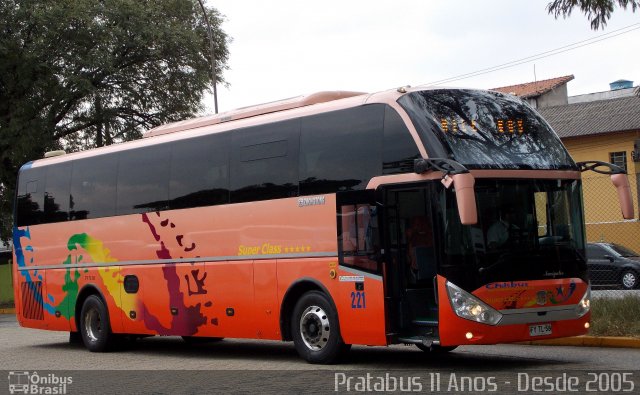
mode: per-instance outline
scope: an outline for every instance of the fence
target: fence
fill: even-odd
[[[638,288],[640,284],[640,223],[637,219],[631,220],[623,220],[616,190],[608,176],[594,176],[583,179],[583,184],[587,246],[588,267],[592,285],[594,300],[601,297],[614,298],[621,298],[628,295],[640,296]],[[629,177],[632,193],[636,196],[636,177]],[[635,203],[635,214],[638,215],[638,207]]]

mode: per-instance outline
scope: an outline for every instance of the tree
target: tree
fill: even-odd
[[[10,230],[11,209],[17,171],[23,163],[40,158],[46,151],[63,148],[72,151],[139,138],[143,131],[157,125],[190,117],[202,110],[203,93],[210,89],[211,74],[209,44],[206,26],[198,0],[3,0],[0,4],[0,218],[3,222],[1,237],[6,239]],[[224,82],[219,75],[227,68],[229,38],[220,28],[222,18],[215,9],[207,9],[213,31],[216,62],[216,80]]]
[[[549,14],[553,13],[556,19],[560,16],[566,17],[570,16],[574,8],[579,7],[582,12],[587,16],[591,23],[591,29],[596,30],[605,26],[611,15],[616,3],[625,10],[629,6],[634,13],[640,7],[640,0],[554,0],[546,6]]]

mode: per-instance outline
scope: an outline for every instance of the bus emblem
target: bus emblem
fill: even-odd
[[[317,205],[324,205],[325,203],[325,197],[323,196],[316,196],[312,197],[298,198],[298,207],[303,207]]]
[[[537,291],[536,301],[538,305],[545,305],[547,301],[547,291],[539,291],[538,293]]]

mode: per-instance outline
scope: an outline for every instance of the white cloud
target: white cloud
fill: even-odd
[[[548,0],[516,1],[510,0],[456,1],[397,0],[393,1],[357,0],[296,1],[290,0],[208,0],[209,4],[228,17],[222,28],[234,39],[230,47],[230,70],[225,73],[225,79],[231,84],[230,88],[218,87],[220,111],[325,90],[354,90],[372,92],[407,84],[418,85],[494,66],[573,43],[638,22],[640,14],[629,11],[615,11],[605,31],[591,32],[588,20],[576,10],[570,18],[556,20],[545,10]],[[607,90],[609,82],[623,78],[640,82],[639,54],[636,43],[640,41],[640,29],[593,45],[497,72],[454,82],[449,85],[488,88],[533,81],[535,65],[537,80],[572,74],[577,78],[569,84],[569,94],[576,94]],[[212,111],[212,100],[207,100],[207,108]]]

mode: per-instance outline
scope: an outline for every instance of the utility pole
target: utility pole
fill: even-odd
[[[217,82],[215,68],[215,61],[214,42],[212,32],[212,30],[208,16],[202,0],[197,0],[201,7],[206,25],[207,23],[208,36],[210,43],[211,69],[212,81],[214,98],[214,102],[215,114],[218,114],[217,88]]]

